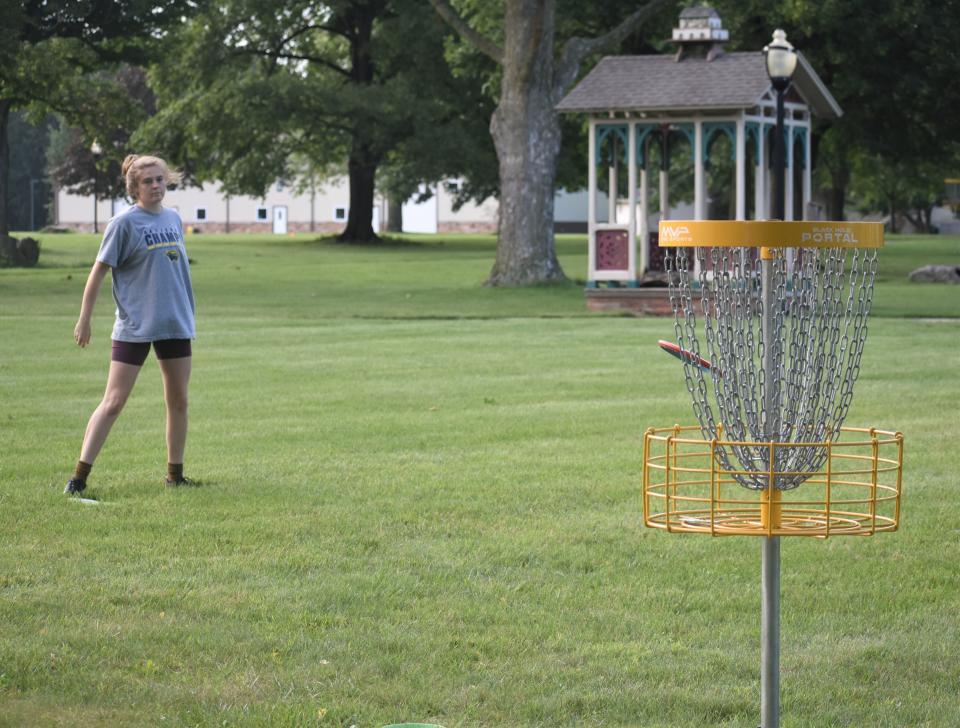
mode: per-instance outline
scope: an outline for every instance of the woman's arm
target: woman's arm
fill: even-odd
[[[84,347],[89,343],[91,336],[91,320],[95,303],[102,283],[108,271],[110,271],[110,265],[97,261],[93,266],[87,280],[83,295],[80,316],[75,328],[74,337],[79,347]]]

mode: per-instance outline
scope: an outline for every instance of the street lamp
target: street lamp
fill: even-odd
[[[90,149],[94,162],[94,211],[93,232],[98,234],[98,186],[99,176],[98,163],[102,155],[102,148],[96,140],[91,145]]]
[[[783,220],[785,216],[785,160],[784,127],[784,97],[795,71],[797,63],[797,53],[793,46],[787,41],[785,32],[781,28],[774,31],[772,42],[764,48],[767,71],[777,96],[775,138],[774,145],[774,214],[774,219]]]

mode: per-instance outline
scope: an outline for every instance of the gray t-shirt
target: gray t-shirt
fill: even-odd
[[[112,289],[117,308],[112,338],[119,341],[146,342],[167,339],[193,339],[195,335],[195,308],[188,261],[180,217],[176,211],[166,208],[155,214],[134,205],[109,221],[96,259],[112,267]]]

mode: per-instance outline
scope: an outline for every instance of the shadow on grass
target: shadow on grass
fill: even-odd
[[[389,236],[381,236],[376,240],[362,243],[343,241],[337,236],[323,236],[301,241],[290,241],[310,248],[316,246],[328,249],[337,249],[355,251],[371,251],[436,252],[438,249],[451,252],[474,253],[478,252],[494,254],[496,247],[496,239],[492,236],[466,236],[454,238],[441,238],[425,235],[421,238]]]

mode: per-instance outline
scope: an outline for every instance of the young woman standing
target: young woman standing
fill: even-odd
[[[91,339],[91,318],[100,287],[108,271],[112,272],[112,292],[117,306],[109,373],[104,397],[89,419],[76,468],[64,491],[69,495],[84,491],[91,468],[132,389],[152,344],[158,360],[164,384],[168,470],[166,478],[167,485],[192,484],[183,474],[183,459],[188,425],[188,389],[192,358],[191,340],[195,337],[195,306],[181,221],[177,212],[161,205],[168,185],[181,180],[160,157],[128,155],[122,167],[127,193],[136,204],[110,221],[84,290],[80,315],[73,334],[78,346],[85,347]]]

